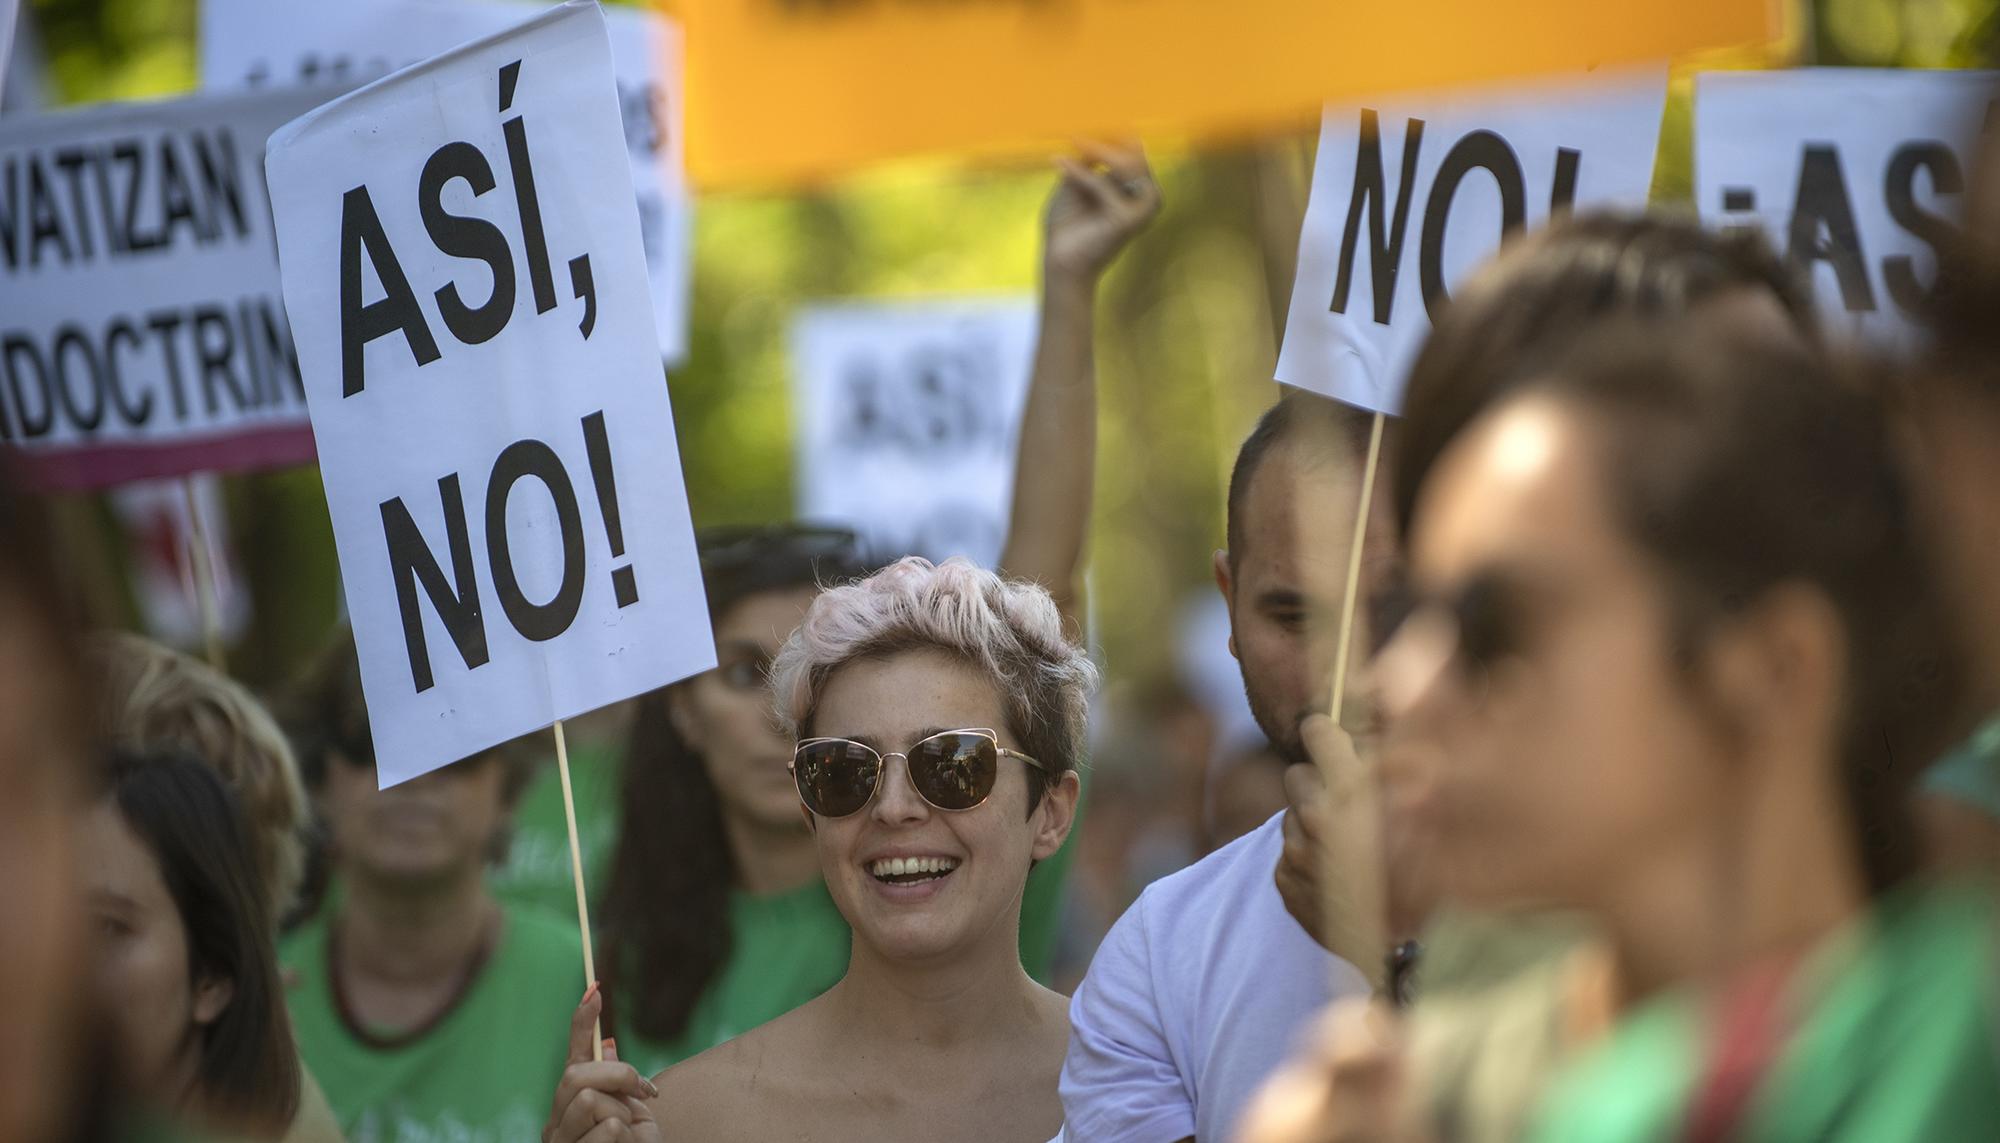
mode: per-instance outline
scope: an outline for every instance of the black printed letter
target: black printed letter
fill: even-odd
[[[365,185],[350,189],[344,194],[340,238],[340,273],[343,398],[360,393],[364,386],[363,350],[368,341],[401,330],[419,368],[441,356],[405,275],[394,254]],[[387,295],[376,302],[363,305],[362,257],[364,246]]]
[[[1955,154],[1941,142],[1907,142],[1892,155],[1885,174],[1885,201],[1890,215],[1901,228],[1941,253],[1958,235],[1958,230],[1948,219],[1923,209],[1915,200],[1914,178],[1918,169],[1929,171],[1933,192],[1939,195],[1963,193],[1963,175]],[[1918,280],[1909,255],[1897,255],[1884,258],[1883,267],[1886,288],[1898,308],[1914,316],[1926,306],[1931,291]]]
[[[443,323],[462,344],[477,344],[491,339],[503,329],[511,315],[515,294],[514,270],[506,239],[498,227],[481,217],[451,215],[442,204],[442,190],[453,178],[465,179],[475,197],[494,189],[495,181],[488,162],[476,146],[459,140],[440,147],[427,161],[420,178],[418,194],[420,211],[426,229],[438,249],[447,255],[482,261],[488,266],[494,281],[488,300],[478,307],[466,306],[454,282],[435,291]]]
[[[558,455],[544,442],[526,438],[508,446],[495,462],[486,496],[486,534],[490,566],[501,605],[511,623],[523,636],[536,641],[552,640],[568,629],[578,612],[583,594],[585,565],[580,510],[573,486]],[[509,497],[515,482],[530,475],[539,480],[549,489],[556,511],[562,551],[562,579],[554,596],[545,604],[532,604],[521,590],[511,558],[506,512]]]
[[[1390,321],[1417,159],[1425,122],[1414,118],[1407,123],[1399,186],[1388,235],[1384,238],[1383,200],[1385,193],[1377,111],[1365,109],[1361,113],[1361,136],[1356,155],[1355,178],[1343,234],[1339,268],[1330,311],[1344,314],[1347,310],[1355,250],[1364,199],[1369,206],[1370,264],[1375,322],[1386,325]]]
[[[1789,230],[1786,257],[1810,281],[1814,262],[1825,261],[1832,266],[1840,289],[1844,308],[1851,313],[1875,311],[1876,307],[1868,277],[1853,212],[1837,148],[1827,144],[1806,146]]]
[[[454,473],[438,480],[456,591],[447,583],[435,557],[400,497],[383,502],[380,508],[413,680],[418,694],[433,687],[434,681],[416,592],[419,581],[469,670],[487,663],[489,656],[458,476]]]
[[[1425,207],[1419,254],[1420,284],[1427,313],[1435,320],[1440,306],[1448,299],[1442,271],[1443,241],[1451,203],[1463,178],[1474,169],[1485,168],[1496,180],[1502,201],[1502,237],[1525,224],[1525,180],[1517,158],[1505,140],[1491,131],[1477,130],[1460,139],[1448,152],[1439,169]]]

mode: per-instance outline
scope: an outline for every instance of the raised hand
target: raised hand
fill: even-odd
[[[1136,145],[1086,144],[1079,146],[1080,157],[1066,157],[1056,160],[1063,177],[1048,205],[1045,230],[1044,268],[1049,276],[1095,280],[1124,247],[1158,212],[1162,200],[1143,153]]]

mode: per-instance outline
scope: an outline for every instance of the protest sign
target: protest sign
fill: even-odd
[[[267,162],[286,300],[298,346],[383,785],[400,782],[509,739],[713,666],[713,648],[653,319],[604,20],[594,6],[573,4],[385,79],[312,112],[274,134]]]
[[[268,87],[335,80],[358,83],[516,25],[542,9],[513,0],[344,0],[336,4],[283,4],[262,0],[201,0],[201,68],[204,85],[211,88]],[[685,357],[691,268],[691,198],[682,173],[680,31],[669,19],[639,8],[611,7],[603,11],[610,30],[620,105],[653,296],[660,352],[671,364]]]
[[[1977,136],[1995,92],[1996,73],[1832,68],[1781,72],[1707,73],[1696,78],[1695,182],[1698,210],[1714,225],[1762,227],[1782,255],[1808,279],[1827,328],[1854,334],[1884,349],[1908,345],[1935,282],[1937,254],[1955,243]]]
[[[1495,253],[1506,235],[1566,210],[1606,204],[1645,205],[1664,102],[1665,73],[1658,69],[1496,91],[1417,97],[1327,110],[1322,127],[1277,375],[1278,380],[1378,412],[1398,414],[1409,365],[1430,329],[1432,315],[1466,274]]]
[[[687,36],[689,167],[699,186],[813,179],[899,155],[946,149],[1049,149],[1073,139],[1160,130],[1203,138],[1308,122],[1324,102],[1662,60],[1681,51],[1767,39],[1775,6],[1731,0],[1645,0],[1610,5],[1591,0],[1524,0],[1503,4],[1465,0],[1233,0],[1070,0],[1060,5],[1011,0],[680,0],[675,6]]]
[[[309,462],[313,455],[297,362],[282,303],[261,159],[269,131],[326,97],[301,90],[270,97],[219,96],[0,118],[0,385],[0,443],[18,449],[30,479],[50,487],[83,488],[202,470],[233,470]]]
[[[1037,316],[1032,299],[920,300],[826,305],[803,311],[794,324],[790,344],[798,417],[796,444],[798,516],[851,526],[880,554],[921,554],[937,561],[958,554],[991,568],[1001,555],[1010,505],[1016,441],[1032,365]]]

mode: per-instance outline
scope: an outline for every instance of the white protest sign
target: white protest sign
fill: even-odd
[[[471,41],[503,32],[542,9],[537,5],[511,0],[342,0],[338,3],[275,3],[270,0],[201,0],[201,73],[206,87],[279,86],[335,80],[360,83]],[[681,39],[678,26],[658,13],[635,7],[606,7],[626,139],[653,295],[660,353],[672,364],[685,358],[691,269],[691,194],[685,181],[682,146]]]
[[[1665,96],[1665,72],[1652,70],[1487,92],[1401,97],[1362,107],[1329,108],[1325,113],[1301,236],[1295,284],[1276,374],[1280,381],[1375,411],[1398,414],[1409,365],[1429,332],[1432,316],[1462,278],[1498,250],[1504,234],[1545,221],[1554,211],[1604,205],[1645,205]]]
[[[657,347],[604,20],[593,4],[571,4],[331,102],[274,134],[267,161],[286,301],[298,345],[383,784],[398,782],[558,721],[713,667],[714,656],[665,381]]]
[[[1775,72],[1709,73],[1697,77],[1695,111],[1695,188],[1700,215],[1716,225],[1761,227],[1788,261],[1806,275],[1826,325],[1886,348],[1907,345],[1935,282],[1937,252],[1956,241],[1976,138],[1995,90],[1996,73],[1830,68]]]
[[[219,96],[0,118],[0,432],[0,443],[18,449],[32,480],[50,487],[83,488],[202,470],[241,469],[310,462],[313,452],[296,357],[282,304],[261,160],[269,132],[326,96],[299,91],[258,97]]]
[[[796,435],[798,516],[852,526],[882,555],[920,554],[936,560],[959,554],[992,568],[1001,554],[1010,506],[1016,442],[1031,370],[1037,320],[1032,298],[837,303],[804,310],[794,323],[790,343],[799,426]]]

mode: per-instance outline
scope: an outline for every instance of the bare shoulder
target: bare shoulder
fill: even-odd
[[[1036,1017],[1033,1058],[1023,1061],[1029,1074],[1059,1075],[1067,1053],[1070,1034],[1069,997],[1037,985],[1030,1002]]]
[[[668,1140],[712,1140],[784,1137],[778,1123],[801,1074],[801,1058],[798,1048],[805,1020],[797,1010],[669,1068],[653,1080],[661,1095],[651,1104]]]

